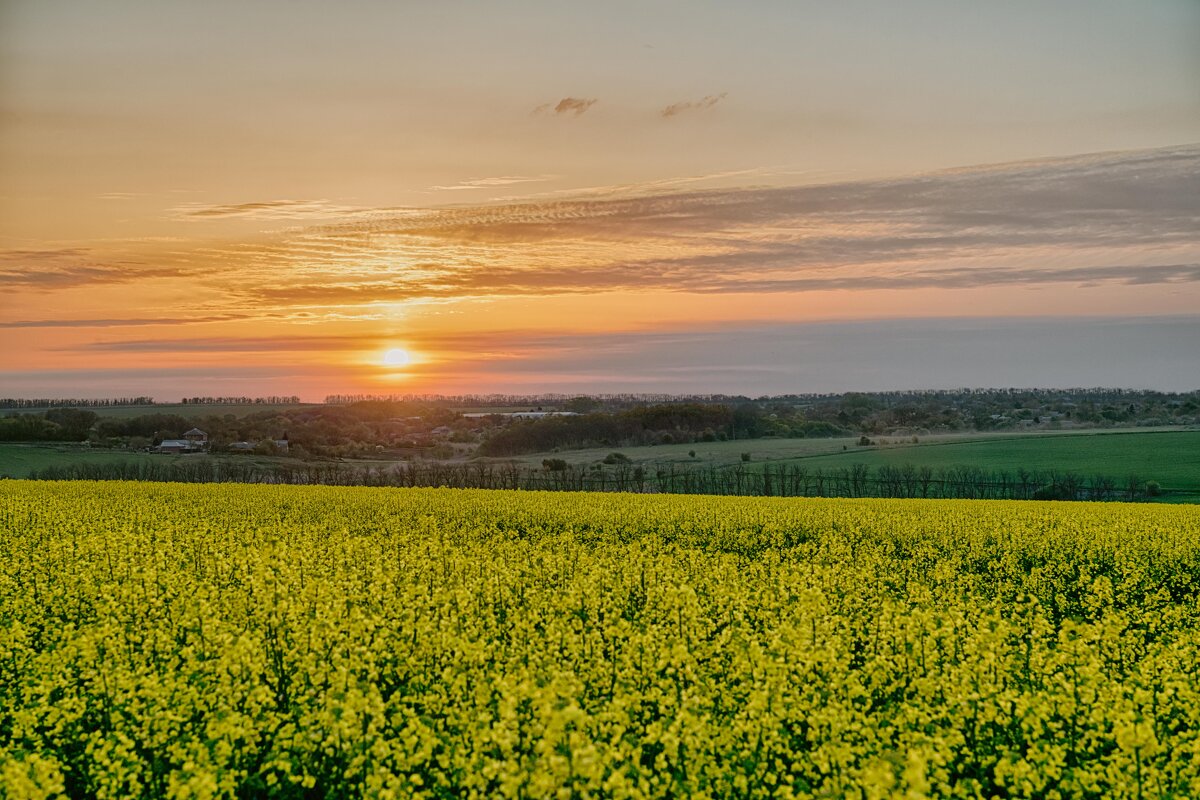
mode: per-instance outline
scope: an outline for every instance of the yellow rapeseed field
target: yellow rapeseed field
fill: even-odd
[[[960,501],[800,500],[445,490],[5,481],[0,484],[0,794],[9,797],[421,797],[438,798],[895,797],[1200,798],[1200,508],[1109,504]]]

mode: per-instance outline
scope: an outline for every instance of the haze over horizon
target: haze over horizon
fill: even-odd
[[[632,392],[767,394],[988,386],[1106,386],[1184,391],[1200,389],[1200,4],[1186,0],[981,4],[922,2],[655,4],[292,2],[8,1],[0,13],[0,396],[18,397],[152,395],[161,400],[195,395],[455,393]]]

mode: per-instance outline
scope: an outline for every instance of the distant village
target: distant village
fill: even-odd
[[[366,455],[386,451],[394,455],[427,453],[443,457],[454,454],[477,442],[485,431],[513,423],[582,416],[580,412],[535,406],[527,410],[467,412],[452,415],[424,413],[369,421],[369,435],[350,440],[358,442],[358,452],[343,455]],[[260,455],[310,455],[307,450],[293,448],[291,436],[285,431],[279,438],[265,437],[229,441],[228,430],[223,430],[219,445],[214,443],[208,432],[198,427],[193,427],[177,436],[165,437],[143,449],[153,453],[178,455],[203,454],[218,452],[230,454],[244,453]],[[330,406],[335,416],[355,416],[346,405]],[[303,437],[320,452],[323,442],[310,435]],[[290,420],[307,433],[306,419]],[[329,415],[325,414],[322,421],[329,422]]]

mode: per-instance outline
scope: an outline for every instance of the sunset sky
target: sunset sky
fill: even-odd
[[[1200,389],[1200,3],[1193,0],[735,2],[254,2],[218,0],[0,0],[0,396],[64,397],[298,394],[310,401],[335,393],[725,392],[749,394],[975,386],[1118,386],[1180,390]]]

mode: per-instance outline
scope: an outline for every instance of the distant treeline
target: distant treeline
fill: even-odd
[[[561,404],[561,409],[579,412],[579,417],[555,416],[521,422],[491,433],[480,446],[481,455],[508,456],[595,445],[619,446],[651,443],[654,433],[664,442],[706,441],[709,437],[733,439],[844,436],[853,433],[908,436],[965,431],[1027,431],[1085,427],[1200,425],[1200,392],[1182,393],[1096,389],[1092,390],[965,390],[958,392],[899,392],[851,393],[818,397],[798,395],[753,400],[738,399],[631,405],[591,398],[574,398]],[[660,427],[655,420],[669,421]]]
[[[656,403],[749,401],[749,397],[718,394],[617,393],[597,393],[586,395],[576,395],[559,393],[527,394],[468,394],[452,395],[421,393],[405,393],[401,394],[335,394],[325,396],[324,403],[334,405],[343,405],[364,402],[432,403],[442,405],[478,407],[498,406],[503,407],[549,405],[558,406],[575,402],[589,401],[594,405],[609,403],[649,404]]]
[[[152,407],[142,414],[104,414],[101,409],[55,408],[43,412],[10,410],[0,414],[0,441],[40,442],[89,441],[100,446],[142,449],[166,439],[177,439],[194,426],[207,433],[210,446],[217,450],[234,442],[290,438],[293,455],[340,457],[359,452],[374,452],[378,446],[401,446],[412,441],[416,435],[440,425],[455,424],[466,429],[470,422],[447,410],[429,406],[371,403],[348,406],[253,404],[243,413],[234,415],[220,405],[197,404],[198,413],[185,416],[168,407]]]
[[[789,408],[776,413],[752,404],[687,403],[644,405],[611,412],[596,411],[515,423],[508,417],[465,418],[443,406],[378,401],[366,401],[345,405],[269,407],[236,417],[217,413],[186,417],[179,414],[159,412],[130,416],[100,415],[89,409],[53,409],[0,416],[0,441],[79,441],[87,439],[110,444],[137,436],[141,446],[180,436],[193,426],[205,431],[214,448],[233,442],[286,437],[311,455],[336,457],[383,447],[402,447],[431,439],[430,431],[445,426],[441,438],[480,444],[479,455],[501,457],[594,446],[612,448],[652,444],[700,442],[773,436],[818,438],[851,435],[852,431],[830,422],[809,420]]]
[[[42,398],[27,399],[13,398],[0,398],[0,409],[53,408],[83,407],[94,408],[153,405],[155,401],[152,397],[146,396],[136,397],[89,399]]]
[[[278,395],[270,395],[261,397],[239,396],[224,396],[186,397],[181,399],[181,404],[194,405],[280,405],[297,404],[301,402],[299,396],[293,395],[286,396]]]
[[[326,404],[341,405],[362,402],[414,402],[485,407],[496,406],[560,405],[574,401],[592,400],[603,404],[612,402],[638,404],[697,402],[735,403],[740,402],[805,402],[863,397],[881,401],[905,401],[932,398],[977,398],[1019,400],[1062,398],[1078,401],[1102,402],[1132,398],[1154,397],[1165,398],[1195,397],[1199,392],[1162,392],[1151,390],[1108,387],[1036,388],[963,388],[952,389],[913,389],[864,392],[804,392],[768,395],[751,395],[716,393],[591,393],[586,395],[561,393],[517,394],[496,393],[451,395],[431,393],[349,394],[330,394],[323,399]]]
[[[822,438],[852,435],[851,431],[830,422],[809,420],[792,412],[769,414],[753,404],[728,405],[724,404],[692,402],[640,406],[612,413],[591,413],[574,416],[553,416],[505,427],[491,434],[479,447],[479,455],[502,457],[559,450],[591,447],[628,446],[755,438],[766,435],[793,437]]]
[[[0,409],[61,408],[100,408],[156,405],[154,398],[149,396],[80,399],[78,398],[0,398]],[[302,401],[298,395],[270,395],[254,397],[250,396],[186,397],[181,399],[180,404],[195,405],[199,404],[218,405],[279,405],[298,404]],[[159,405],[173,405],[172,402]]]
[[[80,441],[88,438],[98,418],[96,411],[71,407],[54,407],[42,413],[25,413],[11,414],[0,418],[0,441]]]
[[[936,469],[910,465],[881,467],[873,471],[865,465],[812,469],[796,465],[675,467],[651,468],[619,463],[614,469],[561,467],[539,469],[512,464],[484,463],[413,463],[384,468],[357,468],[335,464],[269,465],[194,459],[158,462],[139,461],[53,466],[35,472],[29,477],[42,480],[122,480],[195,483],[228,482],[277,484],[463,488],[802,497],[1142,501],[1160,493],[1157,483],[1130,476],[1121,481],[1103,476],[1085,476],[1068,471],[989,470],[967,466]]]

